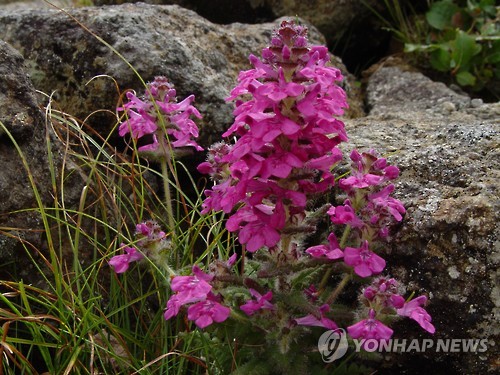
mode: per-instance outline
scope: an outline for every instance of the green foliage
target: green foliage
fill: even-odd
[[[475,91],[486,89],[498,99],[500,93],[497,82],[500,77],[500,7],[495,5],[495,0],[471,0],[465,1],[442,0],[433,2],[424,17],[413,14],[405,19],[400,1],[385,2],[394,20],[394,14],[398,15],[397,22],[390,23],[390,29],[398,39],[404,43],[404,51],[417,57],[417,63],[425,67],[426,63],[430,64],[430,68],[447,75],[452,81],[465,88]],[[426,27],[408,27],[407,24],[422,25],[422,21],[426,23]]]
[[[12,134],[0,122],[0,133],[16,149],[37,202],[36,206],[25,210],[39,217],[45,237],[45,245],[36,246],[23,240],[23,228],[0,228],[1,234],[19,241],[26,257],[31,260],[32,277],[40,286],[34,286],[19,278],[13,269],[10,279],[0,279],[0,373],[105,374],[166,374],[205,373],[208,361],[212,358],[206,346],[192,346],[192,338],[177,335],[187,328],[182,320],[165,323],[163,310],[168,294],[168,275],[156,266],[148,267],[134,266],[124,276],[111,272],[107,262],[117,251],[121,243],[131,243],[136,223],[153,217],[165,227],[167,222],[165,202],[154,182],[163,177],[156,167],[141,160],[134,145],[121,154],[108,141],[117,130],[113,127],[105,138],[94,134],[87,125],[56,109],[48,96],[46,142],[49,176],[44,189],[51,191],[52,201],[43,200],[39,192],[41,182],[34,179],[29,162]],[[188,197],[175,179],[170,181],[173,203],[177,216],[171,257],[180,267],[205,259],[209,253],[205,248],[214,249],[222,247],[216,217],[199,217],[200,193]],[[76,207],[68,205],[67,197],[75,195],[75,182],[83,188]],[[213,227],[215,241],[200,234],[202,227]],[[182,183],[184,191],[190,182],[196,191],[195,180],[189,174]],[[181,162],[175,162],[174,168],[185,169]]]

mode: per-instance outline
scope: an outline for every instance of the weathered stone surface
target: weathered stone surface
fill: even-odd
[[[348,61],[353,70],[375,61],[374,56],[381,56],[389,41],[389,33],[381,28],[381,20],[374,14],[377,12],[390,20],[385,2],[377,0],[310,0],[306,1],[290,0],[187,0],[145,0],[146,3],[163,4],[176,4],[195,11],[212,22],[222,24],[237,22],[248,23],[257,23],[268,22],[282,16],[293,17],[297,16],[316,26],[325,37],[329,47],[342,51],[342,58]],[[121,4],[125,2],[136,2],[136,0],[94,0],[95,5],[112,4]],[[415,7],[425,2],[421,0],[414,0],[410,3]]]
[[[47,121],[45,115],[38,106],[35,88],[29,78],[23,57],[8,44],[0,40],[0,120],[5,127],[0,128],[0,280],[8,280],[14,276],[29,282],[36,282],[44,280],[38,273],[31,258],[37,259],[47,246],[45,229],[40,212],[45,208],[53,208],[56,200],[69,209],[75,209],[78,205],[85,178],[85,174],[69,154],[54,131],[58,124]],[[60,182],[64,172],[65,185],[54,188],[53,181]],[[50,221],[51,228],[57,230],[57,222]],[[39,202],[34,192],[36,188],[39,196]],[[39,266],[42,270],[44,263],[41,259]],[[48,216],[54,216],[54,211],[49,211]],[[62,252],[70,250],[69,246]]]
[[[470,98],[456,93],[440,83],[433,82],[419,73],[400,70],[396,67],[382,67],[370,77],[367,89],[367,98],[370,111],[367,117],[346,121],[352,147],[377,149],[402,169],[396,192],[407,208],[407,213],[403,223],[391,241],[387,258],[390,272],[418,293],[426,292],[431,296],[428,310],[433,318],[437,331],[433,338],[452,339],[489,339],[488,351],[484,353],[435,353],[434,349],[421,354],[392,355],[387,357],[401,365],[396,371],[409,371],[417,362],[419,371],[427,370],[433,373],[484,373],[497,367],[500,308],[499,282],[500,244],[500,202],[499,198],[500,162],[500,103],[472,105]],[[411,327],[405,322],[394,329],[400,338],[411,337],[430,338],[415,324]]]
[[[44,139],[43,115],[36,103],[35,91],[23,67],[24,60],[16,50],[4,42],[0,40],[0,120],[7,129],[0,128],[0,264],[9,266],[0,267],[0,278],[9,280],[10,271],[22,276],[28,276],[34,269],[33,264],[27,258],[21,244],[16,238],[40,245],[42,235],[40,231],[41,223],[39,215],[34,211],[16,212],[22,210],[37,207],[35,197],[24,165],[19,154],[21,151],[29,165],[34,181],[38,181],[42,200],[46,202],[49,198],[50,176]],[[18,144],[19,152],[13,145],[8,133],[12,135]]]
[[[52,10],[5,12],[0,15],[0,36],[20,51],[29,63],[29,72],[36,88],[48,93],[55,91],[55,98],[64,111],[83,119],[95,110],[108,109],[113,112],[119,100],[119,95],[111,78],[93,78],[99,75],[106,75],[115,78],[122,90],[129,89],[143,90],[139,79],[133,69],[108,47],[99,41],[72,18],[76,19],[101,38],[125,58],[144,80],[151,80],[157,75],[166,75],[175,85],[180,98],[195,93],[196,105],[204,115],[201,125],[201,143],[207,145],[232,123],[232,104],[224,101],[236,81],[239,71],[249,69],[248,56],[251,52],[258,55],[268,42],[272,31],[277,26],[277,22],[255,25],[234,24],[219,26],[211,23],[191,11],[175,6],[156,6],[144,4],[126,4],[121,6],[95,7],[75,9],[66,14]],[[107,130],[117,119],[108,113],[101,112],[92,115],[88,121],[92,126]],[[322,36],[311,26],[309,39],[316,43],[324,43]],[[361,101],[352,99],[353,111],[361,112]],[[347,92],[354,93],[355,89],[346,83]]]

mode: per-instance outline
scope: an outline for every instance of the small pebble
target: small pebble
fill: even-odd
[[[471,100],[471,107],[473,108],[477,108],[483,105],[483,100],[479,98],[476,98]]]
[[[446,101],[442,103],[442,108],[446,111],[452,113],[450,112],[456,111],[456,107],[454,103],[447,101]]]

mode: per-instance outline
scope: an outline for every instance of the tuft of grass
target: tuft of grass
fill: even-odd
[[[20,279],[0,280],[0,356],[2,360],[0,374],[68,374],[72,373],[91,374],[167,374],[204,373],[217,362],[210,342],[199,339],[197,331],[191,332],[191,325],[181,319],[166,322],[163,318],[163,310],[168,297],[169,274],[152,263],[132,267],[126,274],[116,275],[106,263],[120,248],[120,243],[132,244],[135,224],[152,218],[165,228],[167,224],[166,205],[161,189],[162,172],[158,167],[141,159],[134,144],[121,153],[111,143],[120,119],[106,136],[95,134],[83,123],[57,109],[51,98],[47,96],[45,139],[52,201],[42,201],[39,182],[34,180],[30,165],[17,141],[4,125],[0,123],[3,134],[17,150],[37,203],[35,207],[25,209],[39,216],[46,236],[46,245],[39,247],[24,241],[22,245],[36,272],[37,286],[29,285]],[[222,217],[214,215],[200,216],[201,190],[186,166],[180,160],[173,160],[168,182],[172,194],[170,198],[175,212],[175,233],[170,233],[177,266],[181,268],[193,264],[212,260],[213,254],[226,257],[233,245],[222,226]],[[11,228],[3,231],[15,239],[21,228]],[[70,197],[74,197],[76,186],[82,187],[77,200],[72,205]],[[182,169],[185,181],[176,178],[178,169]],[[196,193],[187,195],[186,190]]]

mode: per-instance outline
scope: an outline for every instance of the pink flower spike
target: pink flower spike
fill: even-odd
[[[367,277],[382,272],[386,264],[385,260],[373,252],[368,248],[368,241],[364,241],[361,246],[361,248],[356,248],[346,247],[344,251],[344,262],[348,265],[354,267],[355,273],[361,277]]]
[[[227,307],[220,304],[218,300],[214,295],[210,293],[207,297],[207,299],[196,303],[192,305],[188,308],[188,319],[194,321],[197,326],[202,329],[205,328],[215,322],[219,323],[225,321],[229,317],[230,313],[230,309]]]
[[[126,253],[121,255],[114,256],[110,259],[108,263],[113,267],[116,273],[123,273],[127,271],[129,267],[130,263],[140,260],[144,258],[143,254],[142,254],[132,247],[127,247],[123,244],[121,244],[122,247],[125,246],[124,249]]]
[[[249,289],[250,293],[256,300],[249,300],[243,305],[239,308],[249,316],[253,315],[257,311],[266,309],[275,311],[276,307],[270,302],[272,298],[272,291],[267,292],[266,294],[262,295],[253,289]]]
[[[392,335],[394,331],[375,318],[375,312],[372,308],[369,313],[369,318],[361,321],[351,326],[347,327],[347,331],[351,337],[356,339],[360,338],[363,339],[388,340]]]
[[[323,327],[327,329],[337,329],[338,327],[336,323],[330,319],[323,316],[331,309],[326,303],[319,308],[319,313],[320,317],[319,318],[311,314],[306,315],[305,317],[299,318],[294,319],[298,325],[309,326],[314,326]]]
[[[414,320],[425,330],[432,334],[436,333],[435,332],[435,327],[431,322],[432,318],[431,317],[422,306],[424,306],[427,301],[427,297],[424,295],[413,299],[410,301],[405,303],[403,307],[397,310],[398,315],[408,317]]]

